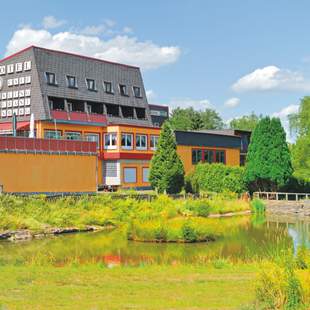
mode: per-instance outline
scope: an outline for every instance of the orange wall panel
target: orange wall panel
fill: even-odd
[[[150,186],[150,183],[148,182],[143,182],[143,168],[149,168],[150,163],[148,162],[142,162],[144,163],[138,162],[134,162],[130,163],[122,162],[121,165],[121,179],[122,187],[145,187]],[[136,178],[137,182],[135,183],[125,183],[124,180],[124,168],[136,168],[137,173]]]
[[[178,145],[177,147],[177,151],[179,156],[183,163],[185,172],[187,174],[192,171],[193,171],[195,167],[196,166],[192,164],[192,149],[210,149],[215,150],[213,149],[224,150],[226,153],[226,164],[230,166],[239,166],[240,164],[240,150],[238,149],[222,148],[214,148],[198,147],[190,146]]]
[[[97,160],[97,156],[75,155],[61,155],[12,153],[0,153],[0,183],[3,187],[5,192],[95,192],[97,189],[97,173],[96,168]]]

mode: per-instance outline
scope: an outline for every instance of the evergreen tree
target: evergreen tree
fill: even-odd
[[[247,162],[246,166],[245,179],[251,190],[270,191],[276,191],[278,187],[284,185],[291,176],[293,172],[290,154],[286,140],[286,135],[279,119],[266,117],[261,120],[257,125],[252,135],[247,157]]]
[[[184,169],[183,164],[178,155],[176,149],[176,142],[174,132],[173,132],[169,123],[166,121],[162,127],[156,151],[151,161],[150,171],[150,175],[149,179],[152,187],[160,193],[166,192],[170,194],[173,193],[177,193],[181,191],[184,184]]]

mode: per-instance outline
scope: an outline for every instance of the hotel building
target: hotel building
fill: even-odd
[[[45,140],[57,142],[60,150],[63,140],[83,141],[96,143],[96,163],[91,174],[96,176],[95,183],[97,187],[123,187],[146,188],[150,186],[148,179],[150,160],[156,149],[161,125],[168,117],[169,111],[167,106],[148,105],[141,73],[138,67],[106,61],[78,55],[31,46],[0,61],[0,181],[4,186],[6,182],[1,180],[1,169],[15,170],[11,159],[9,168],[1,157],[7,151],[18,153],[23,156],[31,151],[37,154],[35,146],[27,149],[27,142],[9,145],[1,142],[8,135],[12,135],[12,119],[14,114],[17,118],[16,131],[18,141],[29,141],[28,134],[30,127],[30,117],[32,113],[35,121],[34,129],[35,135],[34,140],[40,141]],[[230,165],[240,165],[241,137],[235,134],[218,134],[210,132],[175,132],[178,145],[178,153],[183,161],[186,172],[189,172],[198,161],[221,162]],[[75,169],[87,175],[87,170],[80,163]],[[53,148],[49,155],[56,158],[58,149]],[[49,166],[57,163],[57,159],[47,161]],[[70,145],[71,154],[79,152]],[[35,192],[41,192],[39,186],[37,184]],[[42,192],[49,191],[45,187]],[[26,188],[25,192],[32,191]]]

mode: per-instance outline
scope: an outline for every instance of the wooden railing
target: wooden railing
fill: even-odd
[[[254,199],[255,198],[266,200],[278,200],[295,201],[306,200],[310,200],[310,193],[298,193],[278,192],[254,192],[253,195]]]

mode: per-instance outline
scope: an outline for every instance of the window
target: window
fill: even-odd
[[[215,162],[214,161],[214,151],[212,150],[204,150],[204,162],[211,163]]]
[[[5,75],[6,73],[6,66],[0,66],[0,75]]]
[[[152,150],[156,150],[159,138],[159,136],[151,136],[150,139],[150,147]]]
[[[137,180],[136,173],[137,175],[137,170],[134,166],[133,168],[124,168],[124,183],[136,183],[136,178]]]
[[[47,72],[45,73],[46,79],[46,81],[48,85],[57,85],[55,73]]]
[[[44,138],[47,139],[61,139],[61,131],[59,130],[45,130],[44,133]]]
[[[9,74],[14,73],[14,64],[11,64],[7,65],[7,73]]]
[[[136,135],[136,148],[142,150],[146,150],[147,148],[147,135]]]
[[[99,134],[86,134],[85,137],[86,137],[86,141],[92,142],[96,142],[97,146],[97,149],[101,148],[100,147]]]
[[[77,88],[77,86],[76,77],[74,76],[67,76],[67,84],[69,88]]]
[[[216,151],[216,162],[219,163],[224,163],[225,165],[225,151]]]
[[[24,62],[24,71],[28,71],[31,70],[31,61],[28,61]]]
[[[202,162],[202,150],[192,150],[192,164],[196,164],[200,162],[201,160]]]
[[[148,183],[149,181],[149,168],[147,167],[143,167],[142,170],[142,179],[143,183]]]
[[[126,85],[121,84],[119,85],[120,93],[122,96],[128,96],[127,92],[127,88]]]
[[[104,148],[107,149],[116,149],[117,141],[117,134],[115,133],[108,133],[104,135]]]
[[[22,72],[23,68],[23,63],[16,63],[15,66],[15,71],[18,72]]]
[[[81,140],[81,133],[79,132],[66,132],[65,135],[66,139],[69,140]]]
[[[121,145],[123,149],[132,149],[133,147],[133,135],[131,134],[122,133],[121,141]]]
[[[86,82],[88,90],[95,91],[96,91],[96,84],[94,79],[86,79]]]
[[[87,107],[87,113],[90,114],[92,113],[92,106],[88,104],[87,103],[86,109]]]
[[[112,94],[113,92],[112,83],[110,82],[106,82],[105,80],[104,85],[104,89],[106,93]]]
[[[141,98],[142,96],[141,92],[141,88],[139,87],[134,86],[133,88],[134,96],[137,98]]]

